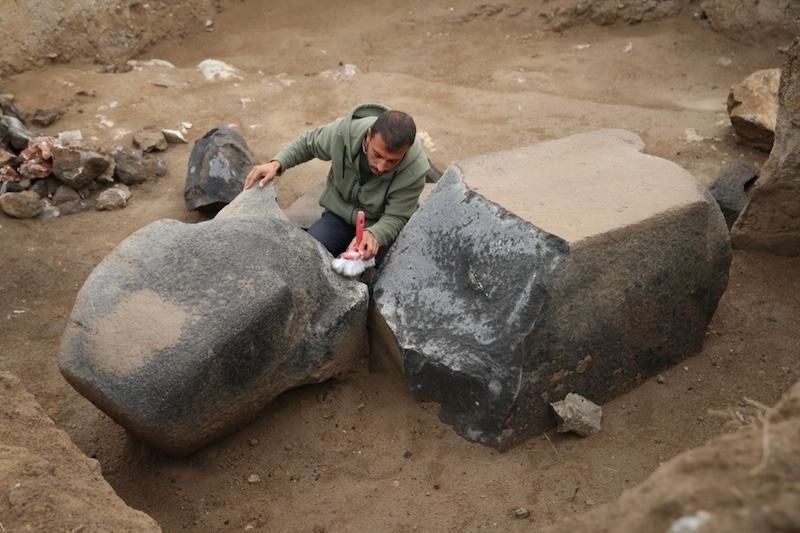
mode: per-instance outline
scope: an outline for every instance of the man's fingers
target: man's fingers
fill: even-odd
[[[271,180],[272,177],[268,175],[261,179],[261,181],[259,183],[260,188],[262,188],[268,184]]]
[[[261,173],[258,167],[253,167],[246,177],[245,182],[244,189],[249,189],[257,180]]]

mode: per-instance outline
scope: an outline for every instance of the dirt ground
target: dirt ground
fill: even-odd
[[[743,396],[771,405],[800,377],[800,260],[735,252],[729,281],[702,352],[664,374],[665,384],[652,380],[604,406],[604,431],[587,439],[550,433],[503,454],[464,440],[438,421],[436,404],[416,403],[397,377],[368,374],[366,360],[341,379],[285,393],[247,427],[189,458],[173,460],[129,438],[123,430],[71,389],[58,372],[56,358],[61,334],[77,291],[93,268],[119,241],[155,219],[201,220],[183,207],[182,190],[191,144],[167,151],[168,176],[134,188],[130,206],[118,212],[86,212],[49,221],[0,219],[0,321],[0,369],[13,372],[85,454],[100,460],[105,478],[128,504],[149,514],[167,531],[327,531],[528,531],[614,499],[676,455],[755,418]],[[767,155],[737,145],[724,109],[728,87],[755,70],[781,66],[780,41],[743,45],[716,34],[690,12],[676,18],[631,26],[577,26],[559,33],[546,30],[538,11],[553,9],[559,2],[508,2],[490,7],[477,1],[342,2],[264,2],[245,0],[216,17],[212,32],[161,44],[144,57],[170,60],[177,69],[153,67],[127,73],[99,74],[90,63],[51,66],[3,80],[0,90],[15,94],[21,109],[62,108],[67,114],[46,132],[80,129],[96,145],[130,144],[130,132],[145,126],[176,128],[183,121],[192,121],[191,140],[217,124],[235,124],[261,160],[268,157],[300,131],[338,117],[360,101],[378,101],[409,112],[433,141],[432,159],[440,168],[462,157],[524,145],[602,127],[623,127],[641,134],[650,153],[675,161],[707,183],[732,159],[743,156],[760,165]],[[311,163],[287,173],[279,182],[280,202],[285,206],[325,178],[325,164]],[[241,80],[205,82],[194,66],[205,58],[221,59],[240,69]],[[348,62],[359,70],[352,78],[332,75]],[[511,508],[528,507],[531,517],[520,521],[511,515]],[[76,96],[79,90],[94,91],[95,96]]]

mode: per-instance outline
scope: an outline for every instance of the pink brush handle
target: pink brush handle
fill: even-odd
[[[360,246],[363,236],[364,227],[365,221],[365,214],[363,210],[359,210],[357,213],[356,222],[356,239],[355,244],[356,250]]]

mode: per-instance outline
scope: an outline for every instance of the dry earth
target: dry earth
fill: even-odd
[[[652,380],[605,406],[604,432],[585,440],[551,433],[503,454],[465,441],[437,420],[435,405],[414,402],[401,382],[387,375],[369,375],[365,361],[342,379],[285,393],[249,426],[189,458],[175,461],[141,445],[71,389],[58,372],[55,359],[62,330],[76,293],[94,266],[122,239],[151,221],[166,217],[192,222],[200,218],[184,209],[181,195],[190,145],[167,151],[168,176],[134,188],[130,206],[119,212],[86,212],[48,222],[1,219],[0,368],[18,375],[52,418],[86,454],[101,461],[105,478],[128,504],[153,516],[165,531],[241,531],[249,524],[262,531],[529,531],[613,499],[652,473],[661,463],[723,431],[754,422],[755,410],[741,401],[744,396],[771,405],[800,377],[800,260],[736,252],[729,287],[721,301],[702,352],[666,373],[664,385]],[[551,10],[560,2],[509,2],[488,6],[477,1],[447,2],[263,2],[248,0],[233,5],[214,20],[214,30],[156,46],[143,59],[155,57],[172,61],[178,69],[152,68],[120,74],[98,74],[92,64],[56,65],[4,79],[1,90],[15,94],[22,109],[61,107],[67,114],[47,132],[79,129],[98,146],[130,142],[129,132],[144,126],[176,127],[183,121],[193,122],[192,140],[217,124],[235,124],[260,158],[267,158],[302,129],[333,119],[361,101],[374,100],[410,112],[435,144],[431,159],[442,168],[454,159],[546,140],[601,127],[625,127],[642,135],[650,153],[675,161],[707,183],[733,158],[743,156],[761,165],[767,155],[737,146],[724,110],[727,88],[754,70],[780,66],[779,39],[748,47],[715,33],[689,12],[671,19],[635,25],[578,25],[557,33],[547,30],[537,12]],[[326,166],[312,163],[286,174],[278,183],[283,206],[322,181]],[[205,82],[194,66],[210,56],[240,68],[242,80]],[[322,72],[338,70],[341,62],[358,66],[357,76],[339,80]],[[512,518],[513,507],[528,507],[530,519]],[[96,96],[76,96],[83,88]]]

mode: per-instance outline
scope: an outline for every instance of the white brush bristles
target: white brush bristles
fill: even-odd
[[[341,275],[351,278],[361,275],[366,268],[373,266],[375,263],[374,258],[366,261],[359,259],[355,260],[351,260],[340,258],[334,258],[331,264],[333,270]]]

